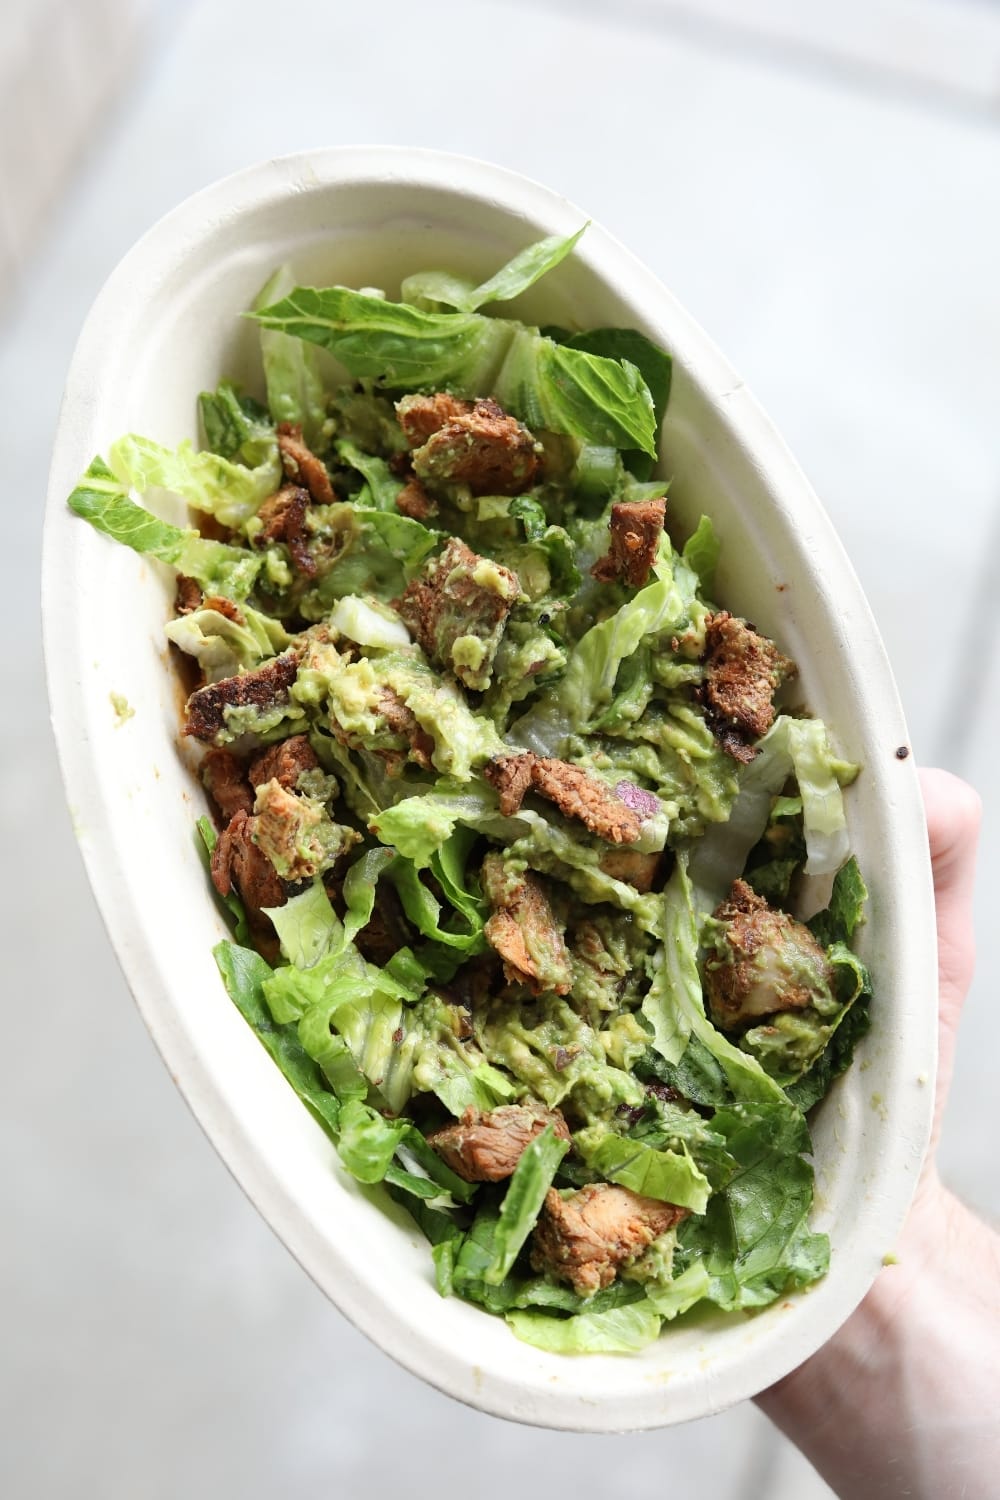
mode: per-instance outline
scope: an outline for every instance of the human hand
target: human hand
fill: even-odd
[[[758,1404],[799,1447],[844,1500],[894,1496],[979,1499],[996,1494],[1000,1464],[1000,1420],[997,1415],[1000,1368],[1000,1240],[940,1183],[935,1155],[952,1074],[959,1020],[974,968],[973,891],[980,811],[978,794],[957,778],[939,769],[921,772],[935,890],[939,979],[939,1064],[931,1141],[914,1202],[895,1250],[897,1263],[883,1271],[860,1307],[822,1350],[758,1398]]]

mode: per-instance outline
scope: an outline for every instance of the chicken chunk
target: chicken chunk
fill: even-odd
[[[255,804],[253,837],[282,879],[291,882],[312,878],[333,866],[342,854],[361,841],[361,833],[332,821],[321,804],[286,789],[275,778],[258,786]]]
[[[422,522],[429,520],[438,513],[438,504],[427,492],[418,479],[410,477],[396,498],[396,509],[404,516]]]
[[[209,744],[226,728],[225,712],[229,708],[256,708],[262,711],[288,703],[289,691],[297,676],[299,659],[297,651],[289,651],[266,662],[254,670],[207,685],[193,692],[187,701],[183,732]]]
[[[610,877],[632,886],[641,895],[652,890],[661,872],[664,857],[662,852],[642,853],[627,849],[612,849],[601,857],[600,870]]]
[[[306,735],[295,735],[268,747],[251,761],[247,773],[250,782],[255,789],[274,778],[284,789],[294,790],[301,774],[319,768],[319,761]]]
[[[550,1124],[558,1138],[570,1142],[570,1133],[560,1112],[529,1102],[499,1107],[482,1114],[469,1106],[459,1123],[445,1127],[428,1136],[428,1141],[450,1168],[466,1181],[501,1181],[511,1176],[527,1146]]]
[[[286,898],[284,886],[271,862],[254,841],[255,820],[244,811],[238,811],[220,835],[211,858],[211,874],[213,882],[220,895],[227,896],[235,885],[253,925],[259,927],[266,922],[262,909],[284,905]]]
[[[245,617],[242,611],[234,601],[225,596],[219,595],[207,595],[202,601],[200,607],[206,610],[217,612],[237,625],[241,626],[245,625]]]
[[[495,757],[483,769],[483,775],[499,793],[499,811],[504,817],[514,816],[519,810],[525,796],[532,787],[535,762],[537,758],[531,751]]]
[[[539,467],[539,447],[530,431],[491,400],[476,400],[470,408],[451,417],[435,430],[412,455],[413,471],[425,483],[464,485],[475,495],[518,495],[530,488],[536,479]]]
[[[612,507],[610,522],[610,550],[592,567],[592,575],[601,582],[621,581],[633,588],[642,588],[647,582],[656,557],[664,526],[665,500],[661,499],[615,503]]]
[[[226,824],[239,812],[251,813],[253,806],[253,793],[247,779],[247,771],[243,762],[229,750],[212,748],[208,751],[200,767],[202,781]]]
[[[466,415],[473,410],[474,402],[454,397],[449,392],[440,392],[431,396],[415,395],[404,396],[395,406],[397,418],[411,449],[420,447],[436,432],[449,422]]]
[[[709,618],[706,628],[705,695],[711,727],[725,750],[736,759],[746,762],[753,758],[755,752],[747,741],[765,734],[774,721],[773,695],[782,682],[795,671],[794,663],[782,655],[772,641],[761,635],[747,622],[723,611]]]
[[[577,1292],[586,1297],[614,1282],[620,1268],[633,1260],[657,1238],[686,1217],[687,1210],[609,1183],[590,1184],[564,1199],[554,1188],[549,1189],[532,1238],[531,1263],[536,1272],[547,1272],[570,1283]]]
[[[713,1021],[724,1030],[733,1030],[775,1012],[804,1009],[816,998],[830,999],[832,970],[825,953],[808,928],[784,912],[773,908],[743,880],[734,881],[728,899],[717,907],[706,933],[709,952],[704,962],[703,983]]]
[[[328,473],[324,464],[303,441],[301,425],[280,422],[277,428],[278,446],[284,473],[293,484],[304,485],[314,503],[324,505],[333,504],[335,497]]]
[[[508,817],[516,813],[529,788],[553,803],[567,816],[578,819],[591,832],[613,844],[634,843],[640,836],[642,824],[640,816],[594,773],[561,760],[525,753],[496,758],[485,767],[484,775],[500,792],[500,812]]]
[[[493,663],[510,612],[521,593],[518,578],[511,570],[473,552],[460,538],[452,537],[441,554],[426,565],[422,577],[410,583],[395,605],[401,618],[429,658],[444,669],[452,671],[466,687],[480,692],[490,685]]]
[[[432,770],[435,745],[433,737],[419,724],[412,710],[391,688],[383,688],[378,699],[378,712],[391,732],[402,737],[406,742],[408,758],[423,769]],[[393,752],[382,752],[389,755]]]
[[[179,573],[176,580],[175,611],[177,615],[190,613],[201,607],[203,594],[200,586],[195,579],[183,574]]]
[[[260,549],[274,542],[285,542],[292,562],[297,570],[306,577],[314,577],[317,571],[317,563],[307,547],[305,522],[310,499],[309,491],[299,485],[287,484],[263,502],[257,516],[264,526],[254,537],[254,545]]]
[[[572,981],[572,969],[562,930],[557,921],[541,879],[530,871],[518,872],[508,868],[500,854],[494,851],[487,854],[482,867],[482,886],[494,912],[485,925],[485,937],[503,960],[505,975],[509,982],[527,985],[536,995],[550,990],[559,995],[568,994]]]

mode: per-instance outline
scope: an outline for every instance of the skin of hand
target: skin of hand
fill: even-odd
[[[972,902],[980,811],[978,794],[950,773],[932,769],[921,773],[935,891],[939,963],[939,1065],[932,1140],[911,1211],[895,1248],[897,1263],[882,1271],[864,1301],[828,1344],[789,1376],[756,1398],[760,1406],[844,1500],[882,1500],[903,1496],[916,1500],[983,1500],[1000,1495],[1000,1236],[980,1221],[941,1183],[934,1160],[952,1073],[959,1020],[974,968]]]

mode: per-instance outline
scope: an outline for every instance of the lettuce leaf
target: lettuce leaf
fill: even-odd
[[[561,341],[569,348],[604,357],[628,362],[639,370],[653,401],[655,430],[659,434],[668,404],[672,377],[672,360],[669,354],[637,330],[624,328],[600,328],[575,334]],[[646,452],[633,451],[625,453],[625,462],[630,472],[640,480],[647,479],[652,472],[654,457]]]
[[[697,575],[701,592],[707,599],[712,597],[716,569],[720,555],[721,545],[713,524],[709,517],[703,514],[695,530],[685,543],[682,552],[683,559]]]
[[[241,600],[250,592],[263,561],[245,550],[201,538],[193,528],[179,528],[156,517],[131,500],[125,487],[100,456],[96,456],[68,498],[68,506],[97,530],[137,552],[171,564],[184,574],[193,577],[206,592]]]
[[[208,451],[196,451],[187,439],[171,450],[137,434],[129,434],[113,444],[109,452],[109,467],[122,484],[141,493],[157,486],[178,495],[196,509],[214,516],[224,526],[238,528],[256,514],[262,502],[276,491],[281,484],[282,472],[276,440],[270,444],[265,457],[252,469]]]
[[[699,904],[710,910],[727,894],[733,880],[742,874],[749,854],[766,829],[774,797],[791,774],[795,777],[802,803],[803,829],[806,846],[805,874],[829,874],[839,869],[850,853],[841,787],[856,776],[856,768],[836,759],[823,722],[816,719],[796,719],[781,714],[758,744],[758,756],[741,770],[739,791],[728,821],[710,828],[692,853],[691,875],[699,891]]]
[[[251,469],[271,456],[275,440],[275,429],[266,409],[252,398],[240,394],[231,382],[223,381],[214,392],[201,391],[198,399],[200,416],[207,449],[225,459],[238,461]]]
[[[652,398],[636,366],[559,346],[513,320],[492,319],[477,313],[431,312],[340,287],[321,289],[299,287],[272,305],[252,314],[264,326],[328,348],[355,378],[370,378],[391,391],[447,390],[464,397],[493,395],[505,408],[530,426],[569,434],[586,442],[639,449],[656,456],[656,433]]]
[[[574,1142],[587,1164],[604,1178],[642,1195],[688,1208],[695,1214],[704,1214],[711,1190],[709,1180],[686,1151],[660,1150],[640,1140],[616,1134],[601,1127],[592,1127],[575,1135]]]
[[[293,639],[280,622],[242,602],[240,611],[243,622],[234,620],[215,609],[199,608],[168,621],[165,627],[166,637],[181,650],[195,658],[210,682],[237,675],[241,668],[250,669],[287,648]]]
[[[620,1354],[636,1352],[655,1341],[660,1332],[661,1318],[650,1301],[643,1299],[626,1306],[602,1312],[583,1312],[567,1318],[559,1318],[542,1312],[527,1310],[512,1310],[506,1314],[507,1322],[517,1337],[539,1349],[558,1354],[585,1354],[589,1353]]]
[[[284,905],[265,909],[277,932],[282,954],[296,969],[309,970],[335,948],[339,951],[343,942],[343,927],[332,908],[321,878],[317,876],[305,890],[289,898]]]
[[[488,1284],[495,1286],[501,1283],[511,1270],[519,1252],[533,1227],[559,1164],[569,1148],[568,1142],[555,1136],[552,1125],[547,1125],[544,1130],[529,1143],[520,1156],[501,1205],[493,1242],[493,1257],[483,1271],[483,1278]]]
[[[225,940],[216,946],[213,953],[229,995],[295,1091],[330,1136],[335,1139],[339,1128],[340,1106],[336,1097],[326,1088],[319,1068],[302,1047],[294,1026],[275,1026],[264,999],[263,985],[271,975],[271,968],[256,952]]]
[[[666,1282],[651,1281],[645,1284],[646,1297],[655,1311],[665,1320],[670,1321],[688,1310],[700,1301],[709,1296],[712,1285],[711,1277],[704,1262],[696,1259],[684,1270]]]
[[[516,255],[492,277],[477,286],[470,281],[447,272],[431,271],[416,273],[406,278],[402,285],[402,300],[421,308],[429,304],[440,304],[461,312],[473,312],[490,302],[513,300],[556,266],[570,253],[589,225],[589,221],[570,236],[549,236],[529,246]]]
[[[652,1027],[652,1047],[670,1063],[678,1064],[692,1036],[701,1042],[718,1063],[737,1100],[778,1103],[788,1108],[782,1088],[763,1070],[756,1059],[733,1044],[717,1030],[705,1014],[698,962],[698,923],[686,855],[680,853],[664,894],[665,926],[664,956],[642,1005],[642,1012]]]
[[[677,1266],[680,1273],[700,1259],[711,1280],[707,1298],[727,1310],[764,1306],[786,1292],[806,1285],[824,1275],[829,1261],[828,1237],[808,1231],[808,1217],[813,1197],[813,1169],[804,1156],[811,1148],[808,1129],[799,1110],[759,1103],[717,1111],[710,1124],[723,1135],[738,1167],[727,1186],[710,1200],[705,1217],[688,1219],[680,1228]]]
[[[366,453],[353,442],[342,437],[335,442],[335,450],[341,461],[361,474],[365,482],[365,487],[359,495],[354,497],[355,503],[363,507],[396,514],[396,499],[404,487],[403,481],[394,476],[386,460],[380,457]]]
[[[382,1181],[408,1128],[408,1122],[401,1120],[390,1121],[358,1099],[350,1099],[341,1106],[339,1118],[339,1136],[337,1147],[342,1163],[357,1180],[370,1184]]]
[[[665,539],[655,568],[656,578],[613,614],[587,630],[572,650],[563,677],[544,698],[511,726],[510,740],[544,755],[563,756],[571,735],[595,727],[615,698],[620,669],[648,637],[678,629],[686,621],[695,595],[696,576],[680,558],[672,555]]]
[[[305,442],[311,448],[321,448],[326,411],[326,399],[316,350],[300,340],[280,331],[262,328],[259,333],[269,409],[276,423],[288,423],[301,426]],[[254,302],[254,309],[264,307],[284,297],[294,288],[295,279],[288,266],[281,266],[262,288]]]

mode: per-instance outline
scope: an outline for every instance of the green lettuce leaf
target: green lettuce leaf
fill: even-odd
[[[418,1003],[410,1020],[419,1037],[413,1080],[416,1089],[435,1094],[450,1112],[459,1119],[468,1107],[483,1113],[511,1100],[515,1091],[507,1076],[490,1062],[476,1043],[460,1039],[455,1033],[453,1009],[437,994],[429,991]]]
[[[384,388],[398,391],[447,390],[464,397],[493,395],[509,411],[529,425],[567,434],[592,443],[637,448],[656,455],[653,399],[635,366],[561,347],[520,324],[477,314],[428,312],[340,287],[323,289],[298,288],[278,302],[253,314],[262,325],[328,348],[354,377],[376,379]]]
[[[609,617],[588,629],[572,650],[563,676],[542,701],[511,726],[510,739],[544,755],[563,756],[569,738],[597,722],[614,700],[621,665],[637,651],[647,637],[677,630],[686,620],[695,594],[696,576],[679,557],[669,555],[669,542],[663,541],[655,579]]]
[[[405,279],[402,286],[402,301],[420,306],[431,303],[444,305],[461,312],[473,312],[490,302],[513,300],[556,266],[570,253],[589,225],[585,224],[570,236],[549,236],[527,247],[490,278],[477,286],[465,279],[446,272],[432,271],[417,273]]]
[[[276,439],[271,445],[266,457],[254,468],[248,468],[207,451],[197,452],[186,439],[173,451],[137,434],[129,434],[113,444],[109,452],[109,467],[122,484],[141,493],[157,486],[178,495],[198,510],[213,515],[223,526],[238,528],[256,514],[262,502],[276,491],[281,484],[282,474]]]
[[[207,449],[225,459],[237,461],[251,469],[270,458],[275,442],[275,429],[266,409],[252,398],[241,394],[229,381],[223,381],[214,392],[201,391],[198,399],[200,416]]]
[[[262,328],[260,332],[261,348],[269,409],[276,423],[289,423],[301,426],[305,443],[312,448],[321,447],[326,413],[326,400],[316,349],[281,331]],[[267,306],[285,296],[294,288],[295,279],[288,266],[281,266],[260,291],[253,304],[255,309]]]
[[[141,554],[151,556],[172,565],[187,576],[193,577],[206,592],[241,600],[250,592],[264,559],[245,550],[201,538],[193,528],[179,528],[157,518],[128,498],[127,488],[98,455],[67,500],[69,507],[97,530]]]
[[[823,721],[779,716],[758,745],[756,758],[740,770],[740,788],[728,821],[710,828],[692,853],[691,875],[699,891],[699,904],[710,910],[727,894],[732,882],[743,873],[748,856],[767,828],[773,798],[793,774],[802,803],[803,828],[807,853],[805,874],[827,874],[839,869],[849,854],[847,826],[841,790],[858,772],[835,757]]]
[[[813,1197],[813,1170],[803,1154],[811,1149],[807,1125],[798,1110],[759,1103],[718,1111],[710,1123],[722,1135],[739,1166],[727,1186],[711,1199],[705,1217],[686,1220],[679,1231],[678,1272],[699,1259],[710,1277],[709,1299],[725,1309],[760,1307],[823,1276],[829,1264],[829,1244],[826,1236],[809,1232],[808,1219]]]
[[[406,915],[423,936],[468,955],[484,951],[487,945],[483,932],[484,922],[478,911],[471,922],[463,921],[464,930],[455,930],[456,925],[454,917],[447,919],[449,926],[442,926],[442,905],[422,881],[414,863],[398,855],[393,865],[391,878],[398,892]],[[441,858],[436,853],[431,860],[432,865]]]
[[[659,433],[668,404],[672,377],[672,360],[669,354],[637,330],[618,328],[601,328],[575,334],[562,341],[568,348],[629,363],[639,370],[653,401],[655,432]],[[625,454],[625,461],[631,473],[642,481],[652,473],[654,455],[640,451],[632,451]]]
[[[810,1110],[825,1096],[836,1077],[843,1073],[851,1063],[857,1043],[871,1029],[870,994],[863,993],[842,1018],[819,1058],[803,1076],[786,1088],[786,1093],[793,1104],[804,1113]]]
[[[711,1277],[704,1261],[695,1260],[685,1270],[665,1283],[651,1282],[645,1285],[646,1296],[653,1309],[665,1320],[672,1320],[688,1310],[701,1300],[709,1296],[712,1285]]]
[[[664,892],[665,934],[663,957],[641,1009],[653,1030],[652,1045],[669,1063],[678,1064],[692,1036],[698,1039],[717,1061],[736,1099],[777,1103],[788,1108],[781,1087],[762,1068],[755,1058],[738,1048],[718,1031],[706,1016],[698,966],[698,923],[685,855],[681,853]]]
[[[587,1164],[604,1178],[640,1194],[690,1209],[694,1214],[704,1214],[710,1194],[709,1180],[687,1153],[670,1150],[659,1150],[643,1141],[616,1134],[599,1126],[575,1134],[574,1141]]]
[[[531,329],[518,326],[495,379],[494,393],[498,402],[532,428],[567,434],[589,444],[639,450],[655,458],[657,434],[652,399],[640,372],[630,362],[603,358],[556,344]]]
[[[367,499],[364,492],[355,498],[357,504],[364,507],[396,514],[396,500],[404,486],[403,481],[395,477],[385,459],[364,452],[352,441],[342,438],[335,442],[335,450],[340,460],[361,474],[365,480]]]
[[[712,598],[716,571],[721,548],[720,542],[711,519],[707,515],[702,515],[695,530],[685,543],[682,552],[683,559],[697,575],[701,591],[705,597]]]
[[[306,620],[324,621],[337,601],[346,597],[371,595],[380,600],[388,599],[400,594],[441,540],[441,534],[398,512],[345,504],[337,511],[342,521],[341,542],[347,542],[334,562],[323,573],[317,584],[303,595],[298,608]]]
[[[409,1127],[405,1120],[387,1120],[375,1110],[358,1099],[350,1099],[341,1106],[339,1117],[339,1136],[337,1147],[342,1163],[357,1180],[370,1184],[382,1181],[386,1176],[398,1147]]]
[[[511,1177],[501,1206],[493,1243],[493,1257],[483,1273],[485,1282],[494,1286],[500,1284],[508,1274],[534,1225],[558,1166],[569,1147],[568,1142],[555,1136],[552,1125],[548,1125],[524,1150]]]
[[[519,1339],[536,1347],[555,1354],[624,1353],[637,1352],[657,1339],[662,1319],[647,1298],[626,1306],[602,1312],[583,1312],[567,1318],[555,1317],[542,1312],[513,1310],[505,1314],[508,1324]]]
[[[869,894],[856,859],[853,855],[836,874],[828,906],[810,920],[808,925],[819,942],[825,946],[835,943],[849,944],[857,927],[864,919],[864,908]]]
[[[264,998],[263,985],[271,975],[270,967],[256,952],[224,940],[214,948],[213,952],[228,993],[290,1084],[328,1134],[335,1139],[339,1128],[340,1108],[337,1098],[326,1088],[319,1068],[302,1047],[294,1026],[275,1026]]]
[[[240,669],[251,669],[290,646],[293,639],[280,622],[242,602],[241,607],[242,623],[234,620],[215,609],[199,608],[168,621],[165,627],[167,638],[181,650],[197,659],[209,682],[239,674]]]
[[[313,967],[332,950],[342,948],[343,926],[332,908],[321,878],[317,876],[305,890],[289,898],[283,906],[265,909],[277,932],[282,954],[296,969],[305,970]]]

